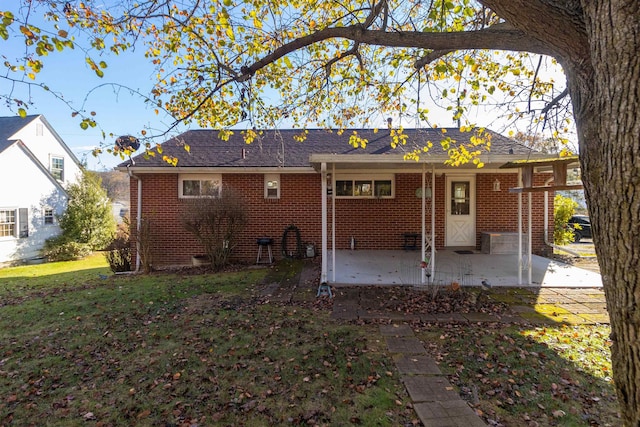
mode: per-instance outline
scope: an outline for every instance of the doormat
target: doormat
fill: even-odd
[[[454,252],[458,254],[462,254],[464,255],[469,254],[473,254],[476,252],[469,250],[455,250]]]

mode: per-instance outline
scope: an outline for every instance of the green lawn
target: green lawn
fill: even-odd
[[[99,255],[86,260],[1,270],[0,344],[0,425],[98,426],[231,425],[257,426],[276,425],[366,425],[395,426],[416,423],[416,417],[390,358],[381,350],[378,328],[335,324],[328,318],[329,312],[313,307],[267,303],[256,295],[267,269],[218,274],[193,274],[112,275]]]
[[[112,275],[101,254],[79,261],[0,269],[0,426],[125,426],[214,425],[219,426],[322,425],[408,426],[420,424],[376,324],[348,324],[330,320],[328,306],[315,303],[315,295],[294,303],[272,303],[258,293],[265,278],[288,287],[294,280],[301,263],[218,274],[194,274],[188,271],[142,275]],[[414,331],[460,393],[491,426],[618,426],[617,405],[611,377],[608,326],[528,325],[413,323]]]

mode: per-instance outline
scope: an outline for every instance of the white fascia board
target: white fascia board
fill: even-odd
[[[293,173],[299,174],[302,173],[316,173],[315,169],[311,167],[244,167],[240,168],[236,167],[160,167],[140,167],[133,166],[129,167],[116,167],[115,169],[122,172],[130,171],[137,174],[154,173],[164,174],[209,173],[238,174],[253,174],[276,173],[282,174]]]

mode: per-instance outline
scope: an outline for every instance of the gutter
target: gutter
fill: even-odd
[[[548,230],[548,216],[549,202],[548,200],[549,192],[545,190],[544,195],[544,243],[552,248],[560,250],[568,253],[576,257],[582,257],[579,253],[571,250],[554,244],[549,241]],[[553,176],[545,181],[545,186],[548,186],[553,180]]]
[[[136,263],[135,272],[139,272],[141,263],[140,252],[140,242],[139,242],[141,223],[141,209],[142,205],[141,201],[142,195],[142,182],[140,178],[132,173],[130,169],[130,165],[127,165],[127,172],[130,178],[136,179],[138,183],[137,188],[137,195],[136,230],[137,231],[136,238]]]

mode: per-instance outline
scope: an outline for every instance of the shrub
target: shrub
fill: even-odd
[[[86,257],[92,253],[91,247],[87,244],[67,240],[64,236],[60,236],[46,240],[46,241],[42,251],[42,255],[47,258],[48,261],[67,261],[80,259]]]
[[[79,182],[67,186],[67,192],[69,197],[66,209],[62,215],[58,217],[59,224],[66,241],[72,241],[87,245],[93,250],[101,250],[108,246],[114,236],[116,225],[111,206],[105,191],[101,186],[101,181],[96,172],[84,171]]]
[[[573,228],[568,226],[569,219],[574,215],[575,209],[578,205],[573,199],[556,194],[554,201],[554,243],[557,245],[565,245],[574,241],[574,232]]]
[[[131,270],[131,247],[128,218],[124,218],[123,223],[118,226],[117,235],[107,249],[105,256],[112,272],[123,272]]]
[[[230,255],[235,245],[239,233],[244,227],[246,223],[245,204],[239,195],[227,187],[223,187],[216,197],[204,197],[184,200],[181,220],[185,229],[196,237],[203,246],[206,255],[214,269],[218,270],[228,264]]]

